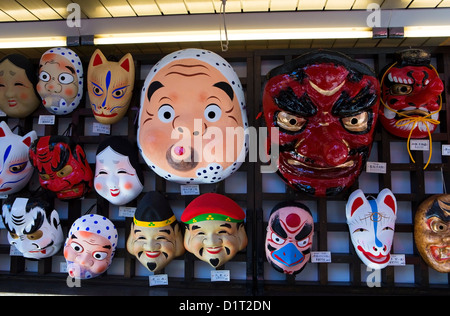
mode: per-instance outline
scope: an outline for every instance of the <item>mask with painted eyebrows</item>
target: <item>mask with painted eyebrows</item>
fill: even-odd
[[[266,123],[271,134],[271,127],[277,127],[279,131],[279,141],[270,146],[279,146],[278,173],[288,184],[297,189],[314,196],[328,196],[338,194],[352,185],[361,172],[372,146],[374,129],[376,124],[379,102],[379,84],[373,71],[366,65],[340,53],[322,50],[305,54],[270,71],[263,93],[263,109]]]
[[[138,144],[143,158],[153,171],[167,180],[185,184],[215,183],[224,179],[237,170],[245,159],[247,144],[245,132],[248,126],[245,108],[245,97],[239,78],[229,63],[215,53],[199,49],[186,49],[169,54],[157,63],[149,72],[142,91],[138,133]]]

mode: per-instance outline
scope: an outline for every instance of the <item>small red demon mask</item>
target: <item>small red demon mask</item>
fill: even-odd
[[[366,65],[340,53],[321,50],[305,54],[269,72],[263,95],[263,107],[265,120],[270,132],[270,127],[279,127],[279,143],[270,146],[279,146],[278,173],[289,185],[311,195],[320,196],[336,195],[351,186],[359,175],[370,153],[379,105],[379,84],[372,70]]]
[[[288,201],[279,203],[272,209],[267,229],[266,238],[266,258],[277,271],[288,274],[296,274],[301,272],[310,258],[310,253],[313,241],[314,222],[309,208],[301,203]]]
[[[90,191],[93,181],[93,173],[87,161],[85,153],[81,146],[74,143],[69,137],[63,136],[43,136],[34,141],[30,148],[30,160],[34,166],[38,170],[40,183],[43,188],[50,191],[55,192],[58,198],[64,200],[79,198],[83,196]]]
[[[405,138],[423,138],[432,133],[437,127],[441,105],[441,99],[440,95],[443,90],[443,84],[436,70],[432,67],[430,54],[420,49],[408,49],[396,53],[396,61],[387,68],[383,73],[381,81],[381,99],[384,106],[380,110],[380,121],[384,128],[393,135]]]

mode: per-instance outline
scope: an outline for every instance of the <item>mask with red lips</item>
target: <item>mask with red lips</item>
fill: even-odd
[[[267,260],[270,262],[273,268],[280,272],[288,274],[297,274],[302,271],[309,260],[313,239],[314,222],[309,208],[301,203],[295,202],[283,202],[276,205],[271,212],[267,229],[265,248]]]
[[[270,146],[279,145],[278,173],[288,184],[297,189],[315,196],[328,196],[338,194],[352,185],[360,173],[370,153],[379,105],[379,84],[372,70],[366,65],[340,53],[321,50],[305,54],[269,72],[263,95],[263,109],[267,127],[279,127],[279,143]]]
[[[396,53],[395,62],[389,66],[383,73],[381,80],[381,89],[383,106],[380,110],[380,121],[384,128],[393,135],[405,138],[409,136],[413,138],[423,138],[428,136],[428,130],[432,133],[437,127],[436,121],[439,119],[440,101],[440,95],[443,90],[443,84],[436,71],[431,65],[431,58],[429,53],[419,49],[408,49]]]
[[[43,188],[56,193],[57,198],[64,200],[73,199],[82,197],[92,189],[93,179],[93,174],[88,162],[84,151],[80,145],[74,143],[70,137],[62,136],[43,136],[34,141],[30,148],[30,160],[35,168],[37,168],[39,175],[39,182]]]

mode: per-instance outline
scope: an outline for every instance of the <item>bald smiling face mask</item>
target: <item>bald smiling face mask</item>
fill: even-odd
[[[244,93],[238,77],[229,63],[213,52],[197,49],[186,49],[169,54],[154,66],[147,77],[142,91],[138,135],[138,145],[144,159],[153,171],[167,180],[187,184],[214,183],[222,180],[237,170],[244,160],[246,152],[245,130],[248,126],[245,105]]]

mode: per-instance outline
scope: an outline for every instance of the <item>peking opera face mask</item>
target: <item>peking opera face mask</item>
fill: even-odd
[[[37,137],[36,132],[32,131],[23,136],[15,135],[10,129],[6,122],[2,121],[0,124],[0,195],[16,193],[24,188],[28,183],[32,175],[34,170],[33,166],[29,160],[29,148],[31,144]]]
[[[421,256],[428,266],[439,272],[444,273],[450,272],[450,211],[450,195],[445,194],[431,196],[420,204],[416,212],[414,223],[414,238],[416,246]]]
[[[263,93],[263,108],[266,124],[271,135],[271,127],[279,128],[279,140],[270,146],[279,146],[278,173],[287,184],[310,195],[319,196],[329,196],[338,194],[352,185],[361,172],[371,150],[379,103],[379,84],[373,71],[363,64],[340,53],[321,50],[305,54],[289,62],[270,71]]]
[[[144,177],[139,162],[137,150],[129,141],[121,137],[116,136],[112,136],[101,143],[97,149],[94,182],[94,187],[97,193],[114,205],[124,205],[136,198],[142,192],[144,185]]]
[[[38,172],[40,185],[45,189],[54,192],[59,199],[64,200],[74,199],[82,197],[92,189],[93,173],[86,158],[86,154],[81,146],[73,142],[70,137],[64,136],[43,136],[34,141],[30,148],[30,160]]]
[[[128,53],[117,62],[112,61],[108,61],[101,51],[97,49],[92,56],[88,67],[87,82],[87,88],[92,110],[96,120],[103,124],[114,124],[124,117],[128,109],[131,99],[134,86],[135,74],[135,69],[132,56]]]
[[[69,231],[68,237],[65,242],[64,249],[64,256],[66,260],[68,274],[72,277],[78,279],[90,279],[99,276],[107,270],[112,262],[115,252],[117,246],[118,234],[117,230],[113,223],[106,217],[96,214],[88,214],[77,219],[72,225]]]
[[[37,78],[33,64],[24,56],[17,54],[12,54],[0,59],[0,110],[4,112],[7,116],[15,118],[25,118],[34,112],[39,106],[40,102],[39,97],[35,89]]]
[[[40,59],[39,68],[39,81],[37,85],[37,90],[42,100],[44,107],[51,113],[57,115],[65,115],[70,113],[77,108],[83,95],[83,70],[81,61],[77,54],[68,48],[52,48],[45,52]]]
[[[358,256],[365,265],[372,269],[382,269],[387,266],[390,260],[390,253],[394,234],[396,215],[397,217],[397,205],[396,198],[389,189],[383,189],[378,195],[376,199],[371,197],[366,198],[362,190],[358,189],[350,195],[346,207],[346,215],[352,243]]]
[[[245,159],[248,143],[246,139],[247,120],[244,93],[239,78],[228,62],[218,55],[210,51],[198,49],[185,49],[167,55],[154,66],[147,77],[142,91],[138,133],[138,145],[142,156],[152,170],[165,179],[184,184],[215,183],[224,179],[237,170]]]
[[[6,199],[2,209],[2,217],[5,227],[8,231],[8,242],[16,247],[18,251],[22,253],[24,258],[35,259],[47,258],[56,254],[62,246],[64,239],[58,213],[47,201],[47,200],[37,196],[33,197],[21,197],[21,195],[14,195]]]
[[[194,199],[186,208],[182,214],[181,219],[186,225],[184,240],[185,249],[193,254],[199,259],[209,264],[214,268],[218,268],[233,258],[236,254],[247,246],[248,239],[246,234],[244,225],[245,213],[239,205],[229,198],[223,195],[215,193],[205,193]]]
[[[267,259],[274,269],[283,273],[295,275],[302,271],[309,260],[313,240],[314,230],[314,222],[309,208],[301,203],[295,202],[281,202],[272,209],[268,224],[265,245],[265,250]]]

